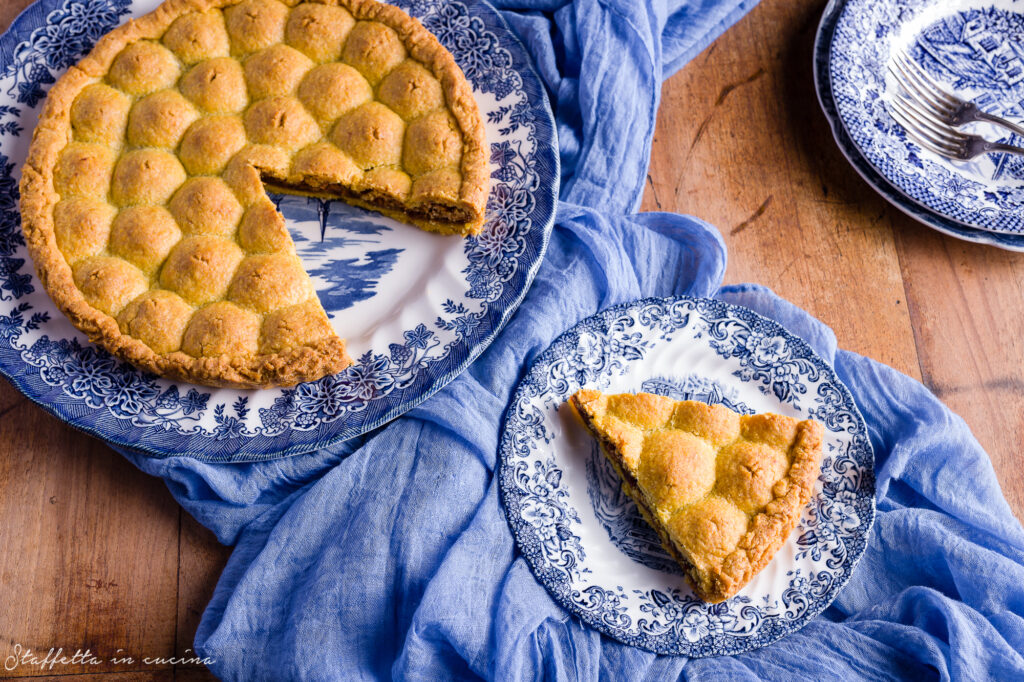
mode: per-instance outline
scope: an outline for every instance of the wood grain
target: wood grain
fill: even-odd
[[[144,475],[111,449],[50,417],[5,382],[0,382],[0,548],[0,661],[13,653],[16,643],[45,654],[51,647],[64,647],[69,653],[88,648],[106,662],[102,665],[59,665],[48,671],[24,666],[12,671],[0,670],[0,677],[121,682],[162,682],[176,679],[196,682],[215,678],[203,667],[110,663],[111,656],[154,657],[189,657],[199,616],[209,598],[229,552],[180,509],[161,482]],[[0,31],[4,29],[31,0],[4,0],[0,5]]]
[[[730,252],[726,281],[763,283],[832,326],[842,346],[886,363],[923,381],[967,421],[991,455],[1010,504],[1019,518],[1024,510],[1024,483],[1015,454],[1024,433],[1024,317],[1017,312],[1024,297],[1024,256],[960,242],[916,224],[876,195],[841,157],[817,103],[811,80],[811,44],[825,0],[766,0],[665,85],[643,208],[690,213],[720,227]],[[110,449],[52,419],[0,381],[0,598],[0,658],[11,654],[13,646],[89,648],[107,657],[122,648],[136,657],[188,655],[200,616],[229,552],[178,507],[161,483],[143,475]],[[68,681],[149,682],[212,680],[205,668],[125,669],[109,665],[84,669],[0,671],[0,676]],[[29,0],[0,2],[0,27],[5,27]]]
[[[191,649],[197,624],[229,552],[206,530],[181,511],[160,480],[146,476],[105,445],[64,425],[27,401],[14,399],[15,389],[0,382],[0,403],[13,405],[0,418],[0,556],[0,582],[5,607],[0,610],[0,660],[29,648],[43,657],[50,648],[64,648],[65,656],[86,648],[103,661],[100,665],[59,665],[49,670],[24,665],[13,671],[0,671],[0,677],[46,676],[49,672],[76,673],[119,672],[133,666],[112,662],[113,656],[133,656],[138,673],[148,675],[172,665],[143,665],[143,657],[194,657]],[[187,680],[209,679],[206,671],[190,671]]]
[[[815,97],[811,71],[813,39],[825,0],[766,0],[684,69],[665,83],[643,209],[690,213],[720,227],[730,253],[725,283],[752,282],[765,285],[833,327],[841,346],[880,361],[922,381],[964,419],[990,455],[1006,497],[1018,519],[1024,518],[1024,484],[1018,453],[1024,427],[1024,255],[949,238],[914,222],[873,192],[841,155]]]
[[[1024,518],[1024,475],[1021,470],[1020,443],[1024,441],[1024,317],[1021,312],[1024,295],[1024,254],[1008,252],[947,237],[905,218],[900,221],[896,236],[924,381],[951,409],[964,418],[983,447],[989,453],[1007,499],[1019,520]]]
[[[691,213],[719,227],[727,243],[729,263],[725,281],[761,283],[831,325],[844,348],[868,355],[916,377],[920,374],[893,230],[897,212],[867,187],[840,154],[816,100],[811,74],[811,45],[824,2],[765,2],[665,84],[643,208]]]
[[[230,554],[230,549],[218,543],[214,535],[186,513],[182,511],[179,537],[176,652],[179,658],[190,658],[196,656],[192,649],[195,634],[203,612],[212,597],[216,582]]]
[[[24,401],[0,419],[0,439],[4,451],[0,461],[0,548],[0,574],[3,578],[5,608],[0,611],[0,656],[7,657],[17,644],[44,652],[53,647],[63,647],[68,653],[87,648],[104,657],[111,657],[119,647],[138,656],[169,656],[174,650],[174,616],[176,603],[178,511],[161,481],[145,476],[100,442],[82,435]],[[61,666],[61,673],[116,670],[117,666]],[[4,383],[1,393],[8,394],[14,390]]]

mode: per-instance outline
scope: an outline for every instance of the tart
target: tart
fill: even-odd
[[[622,481],[622,489],[637,505],[646,520],[656,531],[665,549],[683,567],[697,596],[707,602],[718,603],[736,594],[767,564],[789,536],[809,500],[820,469],[823,428],[819,422],[772,414],[740,415],[725,407],[692,401],[678,401],[648,393],[607,395],[594,390],[580,390],[569,399],[589,431],[597,438]]]
[[[318,379],[352,363],[315,293],[268,190],[340,199],[441,234],[474,234],[482,228],[488,185],[483,126],[471,89],[451,54],[420,24],[400,9],[371,0],[168,0],[155,11],[110,32],[51,89],[36,129],[21,181],[23,230],[45,290],[76,326],[106,350],[154,374],[210,385],[260,387]]]

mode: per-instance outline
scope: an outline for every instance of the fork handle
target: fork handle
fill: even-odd
[[[976,117],[977,120],[984,121],[1001,126],[1012,131],[1020,136],[1024,137],[1024,127],[1020,126],[1000,117],[982,111],[978,111]]]
[[[984,141],[984,153],[1008,153],[1020,155],[1024,155],[1024,148],[1019,147],[1012,145],[1003,143]]]

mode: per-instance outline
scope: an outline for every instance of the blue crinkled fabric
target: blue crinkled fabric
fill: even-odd
[[[694,218],[664,213],[636,213],[645,179],[661,83],[755,4],[749,0],[577,0],[503,0],[497,4],[533,55],[556,112],[563,172],[561,200],[547,256],[522,306],[488,350],[462,375],[428,401],[378,431],[322,451],[274,461],[241,465],[208,464],[185,457],[157,459],[126,453],[141,469],[164,478],[176,499],[223,542],[236,546],[198,629],[196,648],[219,677],[232,680],[487,679],[966,679],[1024,680],[1024,533],[1002,497],[988,457],[963,423],[918,382],[870,360],[838,349],[831,330],[766,289],[752,286],[720,288],[727,254],[717,230]],[[498,499],[495,467],[503,412],[524,369],[565,329],[603,308],[642,297],[674,295],[720,296],[773,318],[810,343],[849,386],[866,420],[876,453],[878,516],[865,555],[832,607],[801,630],[770,646],[738,656],[698,659],[655,655],[623,645],[582,625],[554,603],[518,555]]]

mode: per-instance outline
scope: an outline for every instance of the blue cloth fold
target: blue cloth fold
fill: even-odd
[[[223,542],[236,545],[198,630],[195,647],[223,679],[675,679],[1024,679],[1024,533],[1003,499],[988,458],[963,423],[920,384],[871,360],[837,349],[835,335],[822,324],[760,286],[721,287],[726,249],[717,230],[694,218],[662,213],[635,214],[645,178],[661,80],[685,63],[755,3],[735,0],[504,0],[499,5],[534,57],[557,114],[564,183],[556,223],[545,260],[522,306],[488,350],[461,376],[416,409],[374,432],[316,453],[246,465],[209,464],[182,457],[157,459],[125,452],[141,469],[164,478],[176,499]],[[602,636],[557,607],[517,554],[499,502],[494,474],[502,417],[512,391],[530,362],[569,326],[605,307],[645,296],[681,294],[719,296],[775,319],[808,342],[835,367],[865,416],[876,452],[878,517],[863,559],[834,604],[805,628],[764,649],[732,657],[697,659],[653,655]]]

